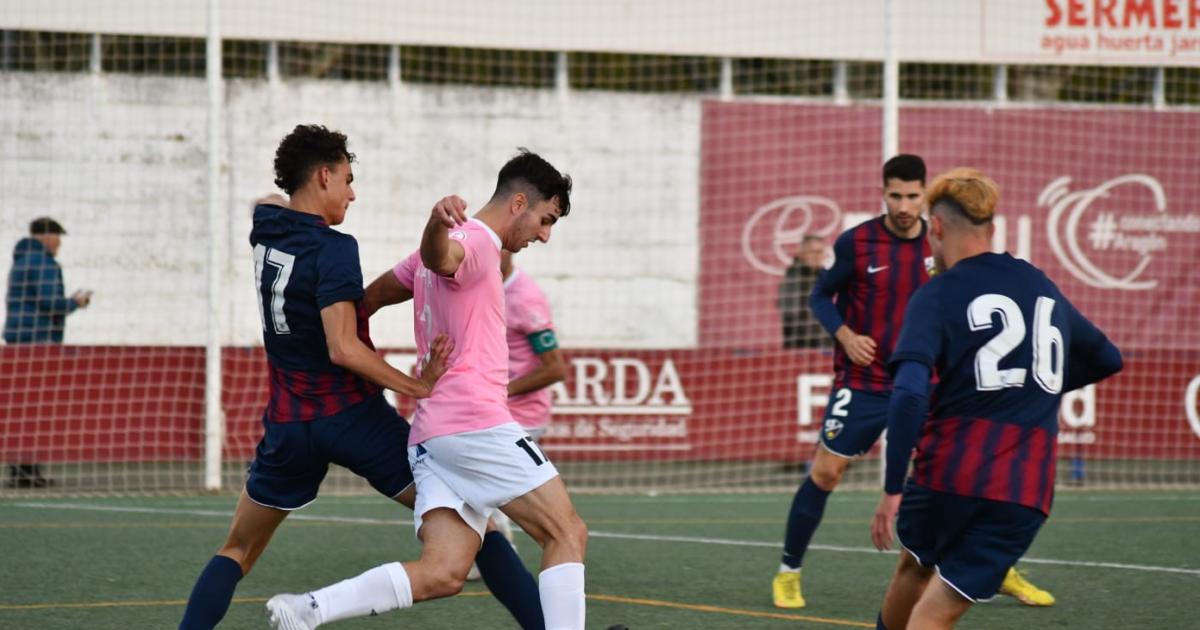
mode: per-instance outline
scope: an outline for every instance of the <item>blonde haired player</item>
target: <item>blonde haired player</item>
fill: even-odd
[[[935,271],[924,218],[926,167],[921,157],[902,153],[886,161],[882,169],[882,193],[886,213],[841,233],[834,246],[834,264],[819,275],[810,298],[813,313],[837,342],[834,354],[835,381],[820,433],[820,443],[809,466],[809,474],[795,494],[787,520],[781,563],[772,584],[774,603],[779,608],[803,608],[807,604],[801,589],[801,566],[807,548],[822,519],[827,497],[835,490],[852,459],[870,451],[886,426],[888,401],[893,387],[888,361],[899,334],[909,299]],[[1045,606],[1054,604],[1053,596],[1027,581],[1015,568],[1010,569],[1002,590],[1028,605]]]
[[[959,168],[937,177],[928,190],[930,210],[929,240],[938,274],[912,295],[889,366],[895,379],[887,411],[887,444],[884,492],[870,527],[873,541],[880,550],[891,547],[894,520],[903,551],[882,606],[876,628],[952,628],[973,603],[996,595],[1015,561],[1026,551],[1050,512],[1054,486],[1059,403],[1065,393],[1109,377],[1123,367],[1118,349],[1078,311],[1045,274],[1027,262],[991,252],[994,213],[1000,195],[995,183],[976,169]],[[930,379],[935,370],[939,381],[931,387]],[[910,458],[914,466],[906,481]]]

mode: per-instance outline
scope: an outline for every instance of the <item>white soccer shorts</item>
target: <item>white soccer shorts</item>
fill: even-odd
[[[518,423],[510,422],[483,430],[435,437],[407,449],[416,487],[414,522],[419,534],[423,514],[433,509],[448,508],[455,510],[482,539],[489,518],[494,510],[546,483],[558,475],[557,470]]]

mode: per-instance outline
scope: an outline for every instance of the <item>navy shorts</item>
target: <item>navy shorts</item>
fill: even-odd
[[[910,482],[905,487],[898,514],[897,532],[900,543],[924,567],[936,567],[940,578],[965,597],[973,601],[988,600],[996,594],[1007,572],[1028,549],[1046,518],[1042,512],[1019,504],[974,497],[968,497],[930,490]]]
[[[884,392],[871,392],[841,388],[831,393],[820,432],[820,439],[823,446],[833,454],[848,458],[863,455],[876,443],[887,424],[887,413],[890,395]]]
[[[250,498],[261,505],[288,510],[298,509],[313,501],[331,463],[336,463],[364,478],[379,492],[390,498],[399,494],[414,481],[408,461],[407,444],[410,426],[385,400],[381,394],[361,402],[335,415],[306,422],[275,423],[263,418],[265,432],[256,449],[255,458],[249,468],[246,490]]]

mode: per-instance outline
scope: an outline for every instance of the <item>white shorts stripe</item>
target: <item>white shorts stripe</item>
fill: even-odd
[[[979,601],[969,596],[955,585],[943,575],[939,566],[935,565],[937,575],[943,582],[949,586],[961,596],[969,601],[973,603]]]

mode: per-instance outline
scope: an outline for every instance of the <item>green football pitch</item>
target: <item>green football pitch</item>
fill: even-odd
[[[632,628],[870,628],[897,557],[870,549],[868,525],[876,500],[875,493],[845,492],[834,495],[806,560],[804,590],[810,606],[798,612],[773,609],[769,592],[790,496],[781,494],[625,496],[580,495],[575,500],[591,531],[587,562],[588,628],[601,628],[620,623]],[[209,497],[66,499],[11,498],[0,502],[0,628],[10,630],[174,628],[194,579],[224,535],[235,497]],[[1009,597],[973,607],[959,626],[965,628],[1196,628],[1195,596],[1200,589],[1200,492],[1060,492],[1052,516],[1021,565],[1031,580],[1055,593],[1059,603],[1048,609],[1025,608]],[[222,628],[266,628],[262,602],[274,592],[306,590],[348,577],[383,562],[414,557],[418,550],[408,511],[379,497],[325,497],[287,520],[253,573],[242,581]],[[515,624],[477,582],[460,596],[377,617],[343,622],[335,628],[516,628]],[[519,550],[536,573],[537,550],[530,539],[518,533]]]

